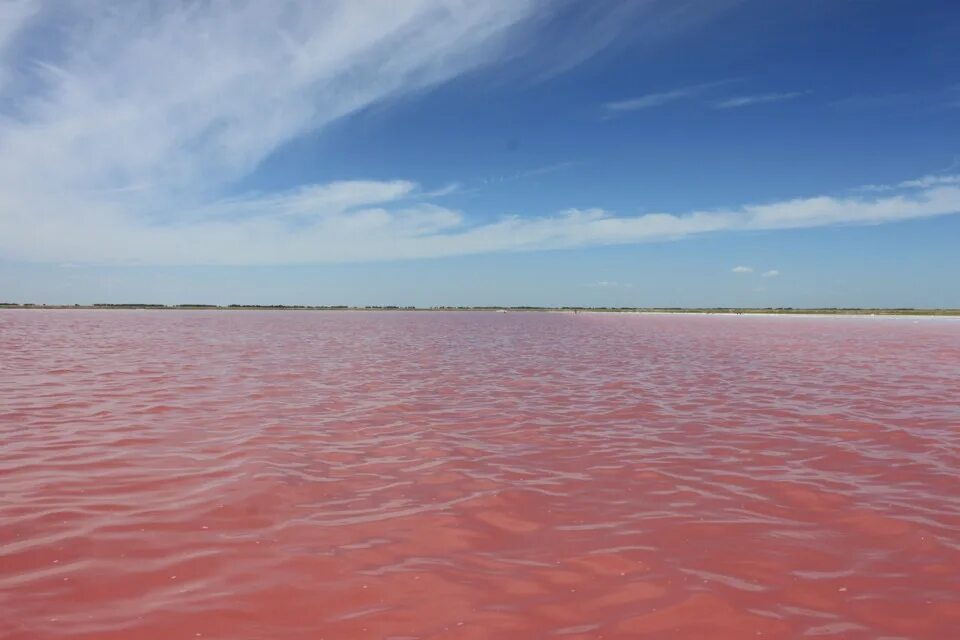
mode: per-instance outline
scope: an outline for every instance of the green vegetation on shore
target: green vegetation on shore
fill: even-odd
[[[934,308],[803,308],[781,307],[753,308],[722,307],[702,308],[676,307],[578,307],[574,306],[554,307],[520,306],[445,306],[425,307],[403,306],[293,305],[239,305],[183,304],[171,305],[144,303],[102,303],[87,305],[55,305],[24,303],[0,302],[0,308],[17,309],[86,309],[107,310],[111,309],[144,310],[261,310],[376,311],[494,311],[503,310],[521,312],[579,312],[642,313],[711,314],[844,315],[883,315],[960,316],[960,309]]]

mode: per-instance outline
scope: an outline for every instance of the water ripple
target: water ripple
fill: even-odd
[[[960,322],[881,319],[639,316],[626,314],[0,311],[0,637],[16,640],[419,638],[901,638],[943,640],[960,626]]]

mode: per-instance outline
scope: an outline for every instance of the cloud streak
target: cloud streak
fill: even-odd
[[[652,93],[628,99],[609,102],[603,106],[609,111],[631,111],[660,106],[686,98],[696,94],[700,90],[691,86],[687,88],[664,92]]]
[[[805,94],[805,92],[789,92],[787,93],[775,93],[734,97],[719,101],[714,104],[715,108],[722,109],[729,109],[767,103],[778,102],[795,99]]]
[[[728,84],[737,80],[721,80],[717,81],[691,85],[667,91],[650,93],[632,98],[608,102],[603,105],[604,109],[609,112],[625,112],[653,108],[701,95],[713,88]]]
[[[927,175],[920,178],[903,181],[892,185],[865,185],[857,188],[856,191],[869,192],[886,192],[900,190],[922,188],[929,188],[939,186],[960,185],[960,175]]]

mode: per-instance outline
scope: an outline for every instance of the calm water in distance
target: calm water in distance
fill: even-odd
[[[0,311],[0,637],[9,640],[337,639],[626,638],[716,639],[803,638],[947,640],[960,634],[960,321],[944,320],[531,313],[22,311]]]

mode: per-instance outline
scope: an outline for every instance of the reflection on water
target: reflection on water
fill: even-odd
[[[522,313],[0,311],[0,637],[15,639],[329,638],[845,638],[950,638],[960,623],[960,322],[889,319],[706,317]]]

